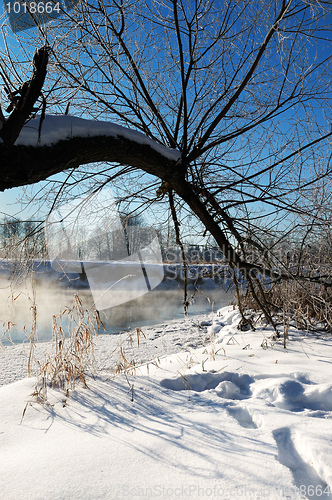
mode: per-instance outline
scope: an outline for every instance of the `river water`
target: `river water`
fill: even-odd
[[[78,295],[85,310],[92,312],[94,308],[94,298],[89,287],[88,283],[76,276],[65,280],[60,280],[52,274],[42,271],[37,277],[35,272],[21,280],[14,280],[4,274],[0,280],[0,314],[1,324],[0,339],[5,346],[11,342],[18,343],[26,341],[31,333],[35,310],[37,322],[37,341],[46,341],[52,339],[52,329],[53,315],[57,316],[74,306],[74,294]],[[99,333],[115,334],[128,330],[162,323],[184,316],[183,301],[184,297],[183,284],[183,273],[174,272],[174,266],[170,269],[166,269],[164,279],[156,288],[133,300],[126,301],[126,293],[116,306],[98,311],[106,330]],[[228,291],[230,283],[228,279],[220,279],[220,275],[211,275],[203,278],[197,276],[197,265],[188,284],[188,298],[189,302],[188,315],[203,313],[208,313],[226,305],[234,298],[232,292]],[[65,330],[69,325],[68,314],[64,314],[60,322]]]

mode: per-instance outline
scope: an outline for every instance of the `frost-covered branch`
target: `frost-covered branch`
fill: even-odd
[[[33,119],[24,126],[14,146],[0,143],[0,158],[2,170],[0,180],[0,190],[35,183],[67,169],[90,163],[103,161],[114,162],[135,167],[152,174],[163,180],[176,173],[176,168],[180,155],[178,151],[168,148],[145,136],[141,133],[113,124],[105,122],[100,122],[67,116],[46,116],[42,123],[40,139],[38,137],[40,119]]]

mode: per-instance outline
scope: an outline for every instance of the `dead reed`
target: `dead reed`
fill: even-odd
[[[67,398],[70,390],[74,389],[77,381],[81,381],[84,388],[87,388],[87,376],[93,373],[94,369],[94,340],[100,327],[103,326],[98,313],[95,311],[84,309],[81,299],[75,293],[73,307],[64,309],[59,315],[53,315],[52,334],[52,352],[47,354],[43,361],[37,360],[37,382],[32,396],[35,402],[43,404],[47,402],[47,387],[55,387],[64,391]],[[26,405],[23,413],[23,417],[26,410],[26,408],[31,402]],[[67,328],[61,325],[65,322],[67,323]],[[34,343],[34,336],[31,336],[31,342]],[[31,355],[29,357],[29,371]],[[33,350],[32,346],[29,353]]]

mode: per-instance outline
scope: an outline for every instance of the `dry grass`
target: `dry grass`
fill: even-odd
[[[12,342],[11,335],[11,329],[16,325],[10,321],[6,321],[1,324],[0,346],[0,348],[4,349],[2,341],[2,339],[6,339],[7,341]]]
[[[28,407],[35,403],[48,404],[48,387],[60,388],[65,394],[65,398],[69,397],[70,390],[74,390],[77,380],[81,382],[84,388],[88,387],[87,378],[95,373],[94,342],[100,327],[104,327],[97,312],[85,310],[79,297],[75,294],[73,308],[67,308],[60,314],[53,317],[52,333],[53,337],[53,352],[47,355],[43,361],[34,360],[33,353],[35,346],[35,327],[29,337],[31,342],[28,368],[30,372],[33,359],[37,365],[37,380],[34,390],[24,408],[21,421],[22,422]],[[139,349],[142,338],[146,339],[144,332],[138,327],[133,335],[131,332],[112,354],[117,354],[118,358],[112,371],[114,375],[124,375],[128,383],[131,400],[134,396],[134,385],[130,382],[128,377],[136,374],[136,369],[142,365],[127,355],[127,348],[131,351],[135,344]],[[32,317],[36,319],[37,308],[32,306]],[[69,322],[69,326],[65,330],[62,326],[63,322]]]
[[[67,398],[70,390],[74,389],[77,381],[81,382],[86,389],[87,387],[87,376],[94,373],[94,340],[100,327],[103,326],[97,312],[93,312],[84,309],[81,301],[78,295],[74,295],[74,303],[72,308],[66,308],[61,314],[53,316],[52,334],[53,338],[53,352],[47,355],[43,361],[36,361],[38,369],[37,372],[37,382],[32,396],[34,402],[45,404],[47,401],[47,387],[55,387],[64,391]],[[31,335],[30,341],[31,345],[28,366],[28,371],[31,371],[32,354],[34,346],[35,336]],[[65,330],[62,326],[63,321],[70,322]],[[37,309],[33,308],[33,317],[36,321]],[[25,408],[22,418],[23,419],[27,406],[32,402],[28,402]]]
[[[28,371],[28,375],[30,378],[32,371],[32,366],[34,358],[34,351],[36,346],[37,334],[37,314],[36,293],[36,289],[33,285],[32,292],[32,298],[28,297],[30,302],[31,318],[31,329],[30,333],[28,337],[29,343]]]
[[[118,360],[115,366],[114,374],[135,375],[139,366],[142,366],[142,364],[137,362],[134,358],[128,360],[128,355],[126,351],[127,346],[131,351],[134,346],[136,336],[137,348],[141,347],[140,346],[140,340],[142,336],[145,340],[146,338],[145,334],[140,328],[136,328],[136,333],[135,337],[132,332],[127,337],[117,348],[114,352],[118,352]]]

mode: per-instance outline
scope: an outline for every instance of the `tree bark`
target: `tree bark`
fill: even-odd
[[[170,177],[178,175],[179,169],[175,161],[170,160],[147,145],[141,144],[118,135],[117,137],[94,136],[82,138],[78,137],[60,141],[50,146],[9,146],[5,144],[0,144],[0,161],[1,165],[0,184],[0,191],[11,188],[35,183],[44,180],[53,175],[69,169],[78,167],[85,164],[105,161],[118,163],[135,167],[160,178],[166,180]]]
[[[8,96],[11,101],[11,103],[7,111],[12,111],[8,118],[3,121],[3,125],[0,131],[0,136],[6,145],[13,145],[18,137],[22,128],[30,116],[34,109],[35,104],[41,94],[44,83],[46,77],[48,60],[49,47],[46,46],[39,49],[37,49],[33,59],[33,71],[31,79],[23,84],[21,86],[17,91],[13,93],[8,91]]]

